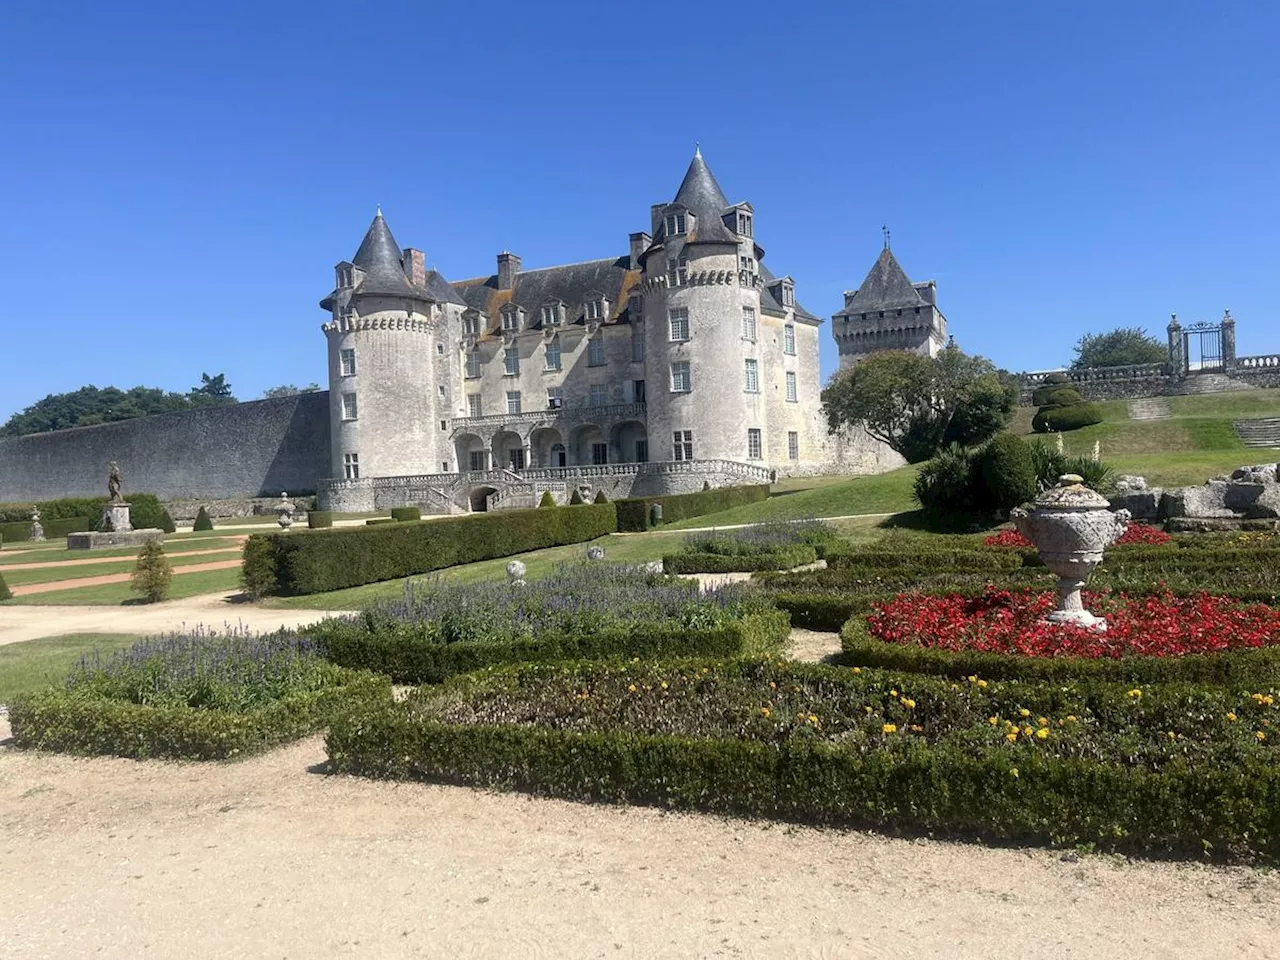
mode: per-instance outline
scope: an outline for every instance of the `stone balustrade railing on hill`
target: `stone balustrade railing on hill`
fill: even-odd
[[[1166,364],[1145,364],[1019,373],[1020,402],[1029,405],[1033,391],[1054,374],[1066,377],[1068,385],[1076,389],[1088,400],[1136,399],[1147,397],[1184,395],[1204,392],[1204,381],[1219,379],[1212,392],[1225,389],[1254,389],[1280,387],[1280,355],[1270,354],[1236,358],[1226,367],[1209,370],[1191,370],[1180,374]]]

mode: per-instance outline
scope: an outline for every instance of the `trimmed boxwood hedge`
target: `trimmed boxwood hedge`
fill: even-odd
[[[0,601],[12,599],[12,594],[5,581],[2,574],[0,574]]]
[[[651,528],[651,506],[659,502],[663,509],[662,523],[668,523],[703,515],[720,512],[742,505],[764,501],[769,496],[770,484],[725,487],[678,495],[620,499],[616,501],[619,531],[628,532],[644,531]]]
[[[891,749],[860,750],[857,745],[794,734],[781,740],[591,729],[508,724],[453,724],[415,715],[412,697],[409,703],[384,703],[340,715],[331,725],[325,742],[333,771],[377,778],[445,782],[527,791],[579,801],[626,802],[809,822],[868,826],[895,832],[932,832],[1010,842],[1038,841],[1222,858],[1275,860],[1280,854],[1280,768],[1270,756],[1243,753],[1223,744],[1221,763],[1190,762],[1171,748],[1167,759],[1132,765],[1086,756],[1066,756],[989,746],[979,741],[934,743],[923,739],[895,741]],[[1164,696],[1152,689],[1150,709],[1101,686],[1085,693],[1104,715],[1143,708],[1158,724],[1162,710],[1185,711],[1196,698],[1177,689]],[[794,670],[796,682],[808,689],[841,684],[840,671],[813,667]],[[1055,687],[997,693],[994,699],[1053,701]]]
[[[367,527],[252,535],[246,544],[241,580],[254,597],[272,593],[291,595],[312,594],[425,573],[455,565],[523,553],[532,550],[589,541],[613,532],[617,526],[615,503],[585,505],[572,510],[511,510],[412,524],[390,523]]]
[[[333,511],[309,511],[307,517],[308,527],[312,529],[325,529],[333,526]]]
[[[14,742],[18,747],[88,755],[112,755],[139,759],[210,760],[240,759],[323,729],[335,715],[357,704],[392,700],[389,679],[369,673],[352,671],[343,685],[286,696],[263,706],[241,712],[187,707],[156,707],[100,697],[85,697],[57,687],[15,698],[8,706]]]
[[[429,640],[412,623],[369,617],[324,620],[307,631],[331,661],[342,666],[376,671],[387,675],[397,683],[439,683],[452,676],[502,663],[640,657],[644,659],[679,656],[733,657],[779,651],[789,637],[790,626],[785,612],[771,611],[747,616],[718,628],[682,627],[673,623],[637,623],[576,631],[565,630],[536,639],[516,642],[465,642],[445,643]]]
[[[957,652],[882,641],[869,635],[863,615],[852,616],[840,630],[842,651],[837,661],[847,666],[870,667],[957,678],[977,676],[987,680],[1028,680],[1043,681],[1092,680],[1141,684],[1146,683],[1180,682],[1222,686],[1266,686],[1280,682],[1280,646],[1176,657],[1132,656],[1117,658],[1056,657],[1019,656],[982,652]]]
[[[86,517],[73,517],[64,519],[40,520],[47,539],[57,539],[65,537],[70,533],[92,531],[95,522]],[[28,521],[0,523],[0,542],[19,542],[29,540],[33,522]]]
[[[806,544],[783,545],[770,551],[732,555],[707,552],[683,552],[665,555],[662,560],[664,573],[673,574],[745,572],[784,570],[813,563],[817,560],[817,552],[813,545]]]
[[[391,509],[391,518],[396,521],[401,522],[408,522],[421,520],[421,512],[419,507],[415,506],[407,507],[395,507]]]

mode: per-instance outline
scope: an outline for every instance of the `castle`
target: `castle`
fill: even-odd
[[[629,234],[626,255],[526,271],[519,256],[503,251],[489,276],[450,282],[427,266],[421,250],[399,247],[379,209],[354,257],[335,266],[335,289],[321,301],[328,341],[331,475],[319,485],[320,502],[331,509],[362,510],[411,501],[442,510],[535,504],[545,490],[563,502],[575,487],[618,495],[673,492],[730,482],[762,482],[777,475],[827,472],[834,460],[860,460],[863,472],[894,465],[893,455],[865,436],[831,439],[821,410],[818,336],[822,321],[799,304],[793,279],[766,268],[751,203],[729,201],[698,151],[672,199],[650,207],[650,230]],[[867,302],[899,304],[902,284],[917,304],[924,302],[889,254],[892,270],[877,264],[864,288]],[[926,284],[928,318],[939,317]]]
[[[931,357],[937,355],[947,344],[947,322],[936,303],[936,284],[933,280],[916,283],[911,282],[889,247],[887,232],[884,249],[858,289],[844,292],[844,308],[833,316],[833,333],[839,348],[841,370],[852,364],[862,356],[880,350],[902,349],[915,351]]]

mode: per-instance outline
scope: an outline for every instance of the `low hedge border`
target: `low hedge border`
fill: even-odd
[[[977,676],[987,680],[1076,681],[1090,680],[1138,684],[1173,682],[1223,686],[1264,686],[1280,681],[1280,646],[1178,657],[1133,656],[1118,658],[1056,657],[1046,658],[979,652],[957,652],[882,641],[869,635],[864,617],[855,614],[840,629],[842,651],[835,661],[846,666],[867,667],[954,678]]]
[[[333,771],[385,779],[439,781],[530,792],[572,800],[619,802],[912,832],[928,831],[1007,842],[1091,843],[1150,852],[1274,859],[1280,854],[1280,767],[1257,758],[1239,758],[1227,766],[1193,766],[1174,760],[1156,772],[1082,758],[1067,759],[993,750],[973,752],[914,743],[901,749],[860,753],[832,743],[795,738],[780,743],[621,732],[584,732],[517,726],[464,726],[414,720],[403,705],[386,704],[335,718],[325,742]]]
[[[794,544],[767,551],[734,555],[695,551],[668,554],[663,557],[663,569],[666,574],[745,572],[787,570],[816,562],[818,555],[814,547],[806,544]]]
[[[60,539],[71,533],[92,531],[95,522],[86,517],[74,517],[64,519],[42,520],[41,523],[46,539]],[[29,540],[33,522],[29,521],[0,523],[0,542],[21,542]]]
[[[382,522],[363,527],[297,531],[287,534],[253,534],[245,544],[241,581],[250,596],[312,594],[426,573],[446,567],[596,539],[617,530],[615,503],[584,505],[573,510],[512,510],[419,523]]]
[[[459,642],[447,644],[425,640],[411,623],[371,623],[368,618],[328,619],[307,630],[330,661],[345,667],[371,670],[388,675],[395,683],[439,683],[453,676],[500,664],[535,661],[690,656],[723,657],[747,656],[781,651],[789,637],[790,624],[784,612],[753,613],[719,628],[683,628],[676,625],[641,623],[577,633],[561,632],[540,638],[516,642]]]
[[[290,695],[264,706],[242,712],[212,709],[157,707],[98,697],[84,697],[56,688],[15,698],[8,707],[14,741],[17,747],[85,755],[112,755],[136,759],[205,760],[240,759],[324,729],[335,715],[357,704],[392,700],[389,679],[365,672],[352,672],[346,684]]]
[[[723,487],[694,493],[640,498],[628,498],[615,501],[617,508],[617,530],[623,532],[641,532],[652,528],[652,504],[662,504],[664,524],[726,510],[739,506],[763,501],[769,497],[770,484],[755,485]]]

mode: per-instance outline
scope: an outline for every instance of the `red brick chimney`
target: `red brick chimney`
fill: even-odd
[[[425,254],[421,251],[413,248],[405,248],[403,252],[403,263],[406,276],[414,285],[425,287],[426,283]]]

